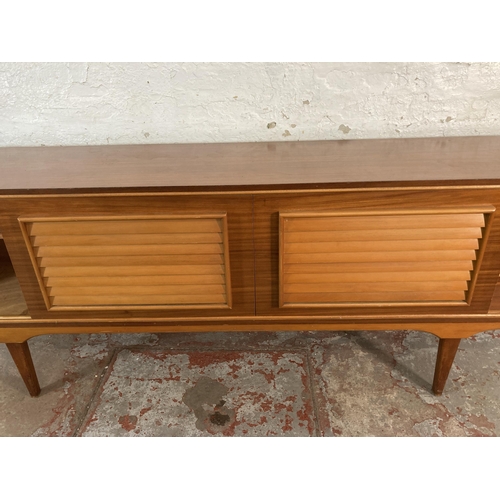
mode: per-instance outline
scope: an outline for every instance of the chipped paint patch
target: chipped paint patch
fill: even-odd
[[[305,356],[301,353],[282,351],[263,352],[209,351],[178,352],[124,349],[118,355],[81,432],[83,436],[258,436],[309,436],[315,434],[315,418],[309,387],[310,382]]]
[[[496,436],[496,424],[487,417],[474,411],[474,405],[467,401],[469,391],[475,393],[484,390],[466,369],[467,364],[460,354],[467,351],[469,360],[480,355],[473,352],[477,344],[485,343],[480,356],[484,359],[487,352],[492,361],[499,354],[500,346],[490,349],[493,334],[480,334],[475,342],[471,338],[461,344],[461,350],[453,367],[443,396],[437,397],[430,392],[437,346],[437,338],[423,332],[413,331],[395,331],[391,332],[332,332],[330,338],[321,335],[312,347],[312,366],[316,384],[319,388],[317,396],[319,411],[319,421],[324,435],[363,436]],[[499,415],[498,381],[494,382],[490,376],[488,387],[491,393],[480,398],[474,397],[476,410],[480,407],[485,411],[493,410],[495,415]]]
[[[119,417],[118,422],[121,426],[121,427],[127,431],[130,431],[135,429],[137,422],[138,418],[135,416],[124,415]]]

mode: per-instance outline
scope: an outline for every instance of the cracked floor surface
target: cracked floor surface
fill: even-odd
[[[39,398],[30,398],[5,346],[0,344],[0,436],[498,436],[500,427],[500,331],[488,331],[462,341],[443,395],[436,398],[430,391],[438,339],[424,332],[395,330],[382,332],[261,332],[95,335],[57,335],[37,337],[29,341],[42,390]]]

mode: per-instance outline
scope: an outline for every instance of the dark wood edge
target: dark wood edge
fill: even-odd
[[[0,196],[62,195],[93,194],[112,194],[171,193],[175,194],[184,193],[196,194],[225,193],[245,193],[287,191],[346,190],[375,189],[404,189],[449,188],[467,187],[477,189],[488,187],[500,188],[500,179],[470,179],[469,180],[403,181],[372,182],[326,183],[274,184],[191,186],[160,187],[156,186],[126,187],[93,187],[74,189],[57,189],[49,188],[0,190]]]
[[[17,343],[6,343],[7,347],[29,392],[32,397],[35,397],[39,395],[41,391],[37,376],[27,341]]]
[[[433,393],[438,396],[442,394],[455,358],[461,339],[459,338],[448,338],[444,339],[440,338],[439,342],[432,389]]]

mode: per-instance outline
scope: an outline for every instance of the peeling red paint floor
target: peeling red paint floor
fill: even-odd
[[[29,342],[42,389],[39,398],[30,398],[5,346],[0,344],[0,436],[498,436],[500,427],[500,331],[488,331],[462,341],[443,396],[436,397],[430,391],[438,340],[431,335],[416,331],[306,332],[259,332],[104,335],[57,335],[34,338]]]
[[[168,351],[124,349],[117,353],[104,384],[99,389],[95,405],[79,433],[84,436],[210,436],[309,436],[315,434],[314,417],[305,355],[291,352],[193,351]]]

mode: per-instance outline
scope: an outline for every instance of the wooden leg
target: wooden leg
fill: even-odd
[[[435,371],[432,389],[435,395],[441,395],[447,380],[451,368],[461,339],[450,339],[440,339],[438,349]]]
[[[6,345],[31,396],[34,397],[39,395],[41,391],[27,341],[20,343],[6,343]]]

